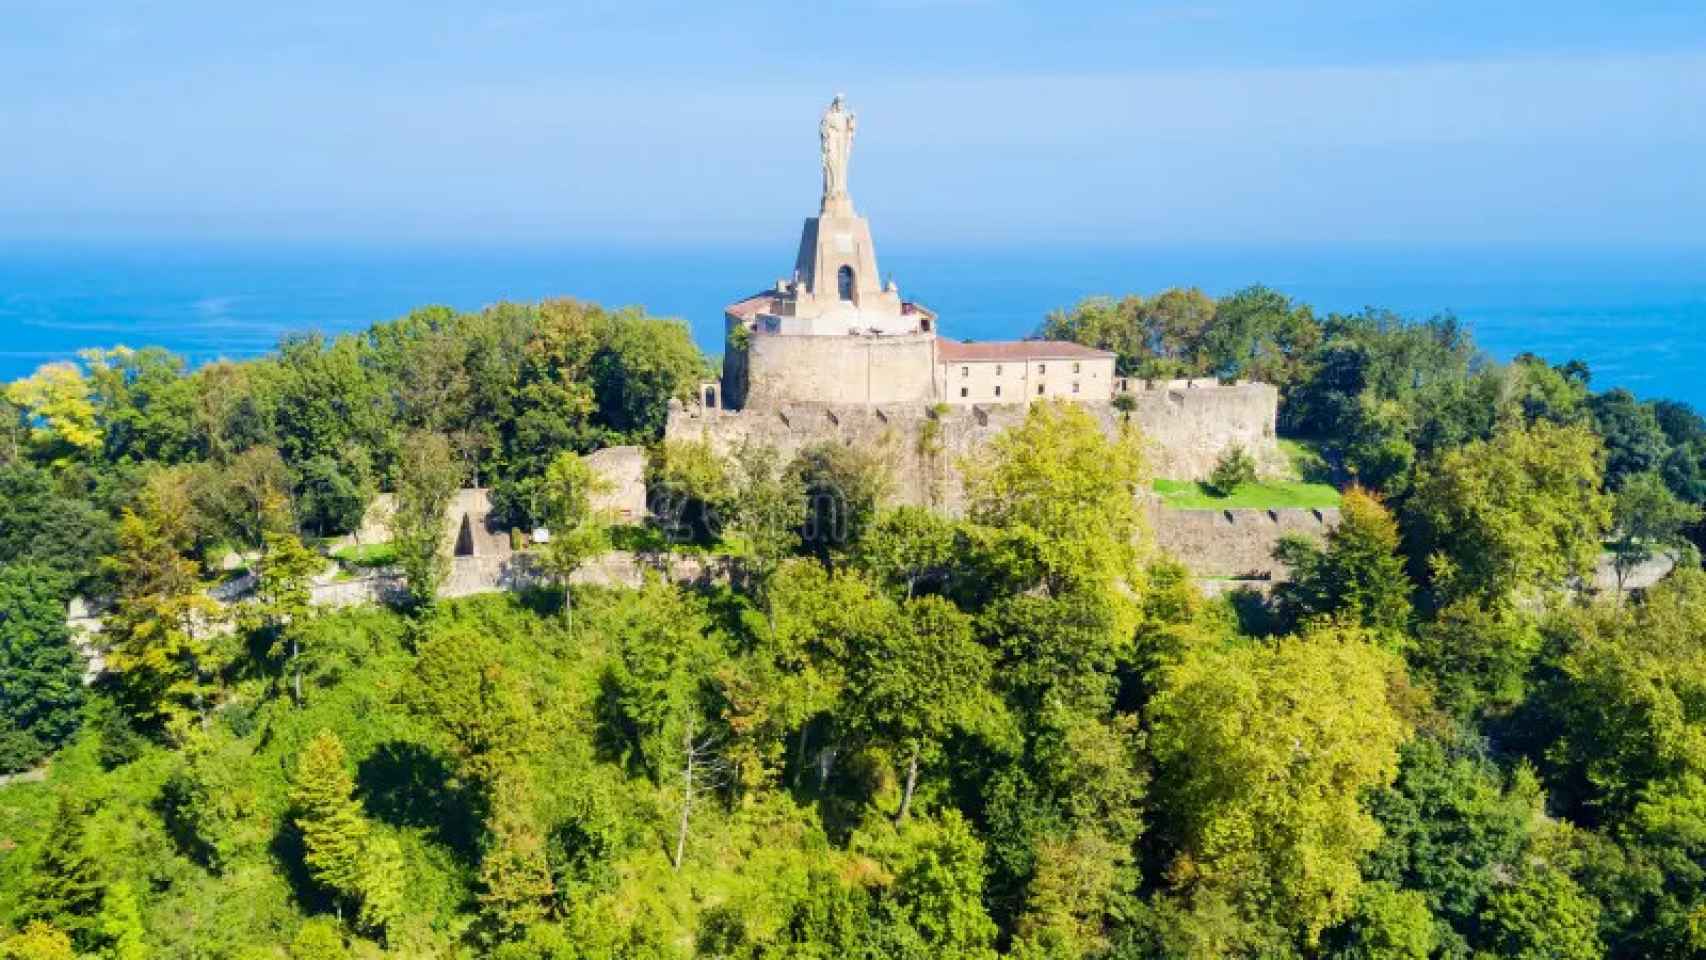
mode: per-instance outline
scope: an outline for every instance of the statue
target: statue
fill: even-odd
[[[823,172],[823,188],[822,209],[827,212],[835,202],[847,203],[847,173],[856,125],[856,116],[846,109],[843,95],[837,93],[822,118],[820,126]]]

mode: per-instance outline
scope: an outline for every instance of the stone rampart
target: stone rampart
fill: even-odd
[[[1218,509],[1171,509],[1152,504],[1148,513],[1158,548],[1163,552],[1184,562],[1197,577],[1242,578],[1259,580],[1284,579],[1288,572],[1272,556],[1275,545],[1286,535],[1301,535],[1319,541],[1340,521],[1338,508]]]
[[[747,440],[775,447],[785,459],[813,444],[828,441],[871,451],[889,464],[896,500],[906,504],[935,504],[955,513],[962,503],[958,463],[982,450],[995,436],[1025,420],[1025,404],[978,405],[943,409],[924,404],[886,404],[778,403],[767,408],[730,411],[682,405],[671,409],[666,435],[673,440],[705,440],[725,455]],[[1133,390],[1129,422],[1145,440],[1147,460],[1154,475],[1185,480],[1206,479],[1225,450],[1236,443],[1253,454],[1266,474],[1283,472],[1286,463],[1273,435],[1278,391],[1264,383]],[[1123,428],[1129,414],[1110,401],[1080,402],[1111,436]]]

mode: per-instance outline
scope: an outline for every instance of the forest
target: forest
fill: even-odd
[[[1140,499],[1151,479],[1136,430],[1111,437],[1077,406],[1046,403],[966,464],[964,517],[890,504],[881,462],[844,446],[811,448],[789,463],[758,447],[721,459],[700,443],[662,441],[666,409],[713,369],[680,322],[565,299],[463,312],[431,307],[344,337],[290,337],[264,358],[195,367],[161,349],[104,349],[44,367],[0,391],[0,854],[0,958],[10,960],[497,958],[501,960],[1341,958],[1345,960],[1667,958],[1706,957],[1706,420],[1686,405],[1596,388],[1584,364],[1489,359],[1455,318],[1327,313],[1255,286],[1218,299],[1193,289],[1089,300],[1046,317],[1038,333],[1115,350],[1122,375],[1256,378],[1280,387],[1280,432],[1319,451],[1318,471],[1343,491],[1342,522],[1321,542],[1288,539],[1279,549],[1293,573],[1270,597],[1205,597],[1179,560],[1156,552]],[[552,529],[539,557],[557,586],[445,601],[442,509],[459,486],[486,485],[507,524]],[[395,605],[317,609],[307,587],[381,490],[397,499],[389,554],[410,587]],[[652,488],[683,508],[666,529],[618,529],[588,506],[597,485],[581,457],[613,443],[648,447]],[[698,587],[654,578],[638,589],[562,586],[581,564],[615,544],[733,556],[738,575]],[[94,680],[65,619],[73,596],[108,604]],[[1594,589],[1593,569],[1607,563],[1621,576],[1663,556],[1675,570],[1645,589]],[[240,571],[258,586],[236,603],[214,597]]]

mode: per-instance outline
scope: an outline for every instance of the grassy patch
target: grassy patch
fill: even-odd
[[[1298,481],[1258,482],[1242,485],[1229,496],[1221,496],[1205,483],[1157,479],[1154,484],[1154,491],[1160,495],[1165,506],[1176,509],[1293,508],[1333,508],[1340,504],[1340,492],[1329,484]]]
[[[331,555],[334,559],[347,566],[369,568],[390,566],[396,562],[396,552],[394,546],[389,543],[354,545],[337,550]]]
[[[1314,483],[1327,483],[1331,481],[1332,470],[1321,451],[1321,445],[1318,441],[1290,438],[1281,438],[1276,441],[1280,449],[1290,463],[1291,471],[1291,479]]]

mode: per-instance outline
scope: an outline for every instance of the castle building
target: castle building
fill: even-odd
[[[722,382],[703,391],[706,407],[769,409],[788,404],[1024,404],[1036,399],[1109,400],[1117,386],[1114,353],[1067,342],[1032,340],[964,344],[939,336],[935,312],[902,298],[894,281],[882,282],[869,222],[857,214],[847,189],[847,172],[857,120],[837,95],[819,122],[824,182],[818,215],[805,221],[792,276],[725,308],[726,342]]]

